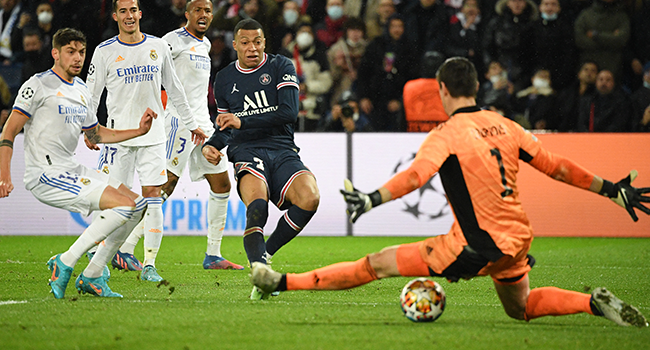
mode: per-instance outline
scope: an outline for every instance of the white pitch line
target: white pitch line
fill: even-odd
[[[27,303],[28,301],[25,300],[21,301],[9,300],[5,300],[7,301],[0,301],[0,306],[4,305],[19,304]]]

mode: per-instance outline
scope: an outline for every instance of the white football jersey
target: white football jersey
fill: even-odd
[[[214,130],[214,126],[210,119],[208,104],[208,91],[211,68],[210,54],[211,44],[207,38],[200,39],[193,35],[184,27],[169,32],[162,38],[167,41],[171,47],[171,52],[176,72],[182,83],[192,112],[200,128],[209,136]],[[182,117],[173,103],[168,103],[167,108],[171,114],[177,117]]]
[[[87,83],[93,98],[90,111],[96,113],[100,98],[105,86],[108,92],[106,104],[108,113],[107,127],[123,130],[137,128],[146,108],[150,108],[159,116],[153,122],[150,132],[137,138],[121,142],[125,146],[143,146],[164,143],[166,139],[163,120],[164,114],[161,97],[161,86],[164,86],[170,99],[179,111],[183,122],[190,131],[198,127],[191,113],[182,85],[175,72],[169,46],[166,41],[144,33],[142,41],[134,43],[123,42],[116,36],[101,43],[95,50],[88,72]]]
[[[24,182],[26,187],[29,191],[38,184],[39,178],[46,170],[54,170],[71,171],[80,165],[74,158],[74,152],[78,144],[81,131],[96,127],[98,123],[96,115],[90,109],[91,95],[85,83],[80,78],[75,77],[72,82],[68,82],[51,70],[34,75],[22,85],[17,95],[13,108],[29,118],[25,125],[24,145],[25,151],[25,167]]]

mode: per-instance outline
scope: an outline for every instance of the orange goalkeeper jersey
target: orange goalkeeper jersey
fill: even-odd
[[[391,192],[393,199],[400,197],[426,183],[438,171],[456,220],[452,228],[452,233],[461,234],[456,228],[460,227],[463,237],[457,237],[458,240],[465,240],[472,249],[493,262],[506,255],[513,256],[520,254],[523,248],[529,246],[533,236],[532,228],[520,202],[517,181],[520,159],[529,163],[539,170],[554,178],[582,188],[589,188],[594,175],[570,160],[547,152],[536,137],[516,123],[492,111],[481,110],[474,106],[459,109],[449,120],[430,132],[420,147],[412,165],[406,170],[396,175],[383,186]]]

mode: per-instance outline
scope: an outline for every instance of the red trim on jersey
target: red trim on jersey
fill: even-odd
[[[277,86],[276,86],[278,90],[283,87],[288,86],[293,86],[299,89],[299,85],[297,83],[291,82],[284,82],[277,84]]]
[[[254,72],[263,66],[266,62],[268,57],[266,53],[263,53],[263,58],[261,62],[256,67],[247,69],[246,68],[242,68],[239,63],[239,60],[236,61],[235,66],[236,68],[240,73],[249,74]]]

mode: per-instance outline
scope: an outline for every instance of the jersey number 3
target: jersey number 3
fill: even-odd
[[[509,195],[513,194],[513,189],[508,186],[507,184],[507,180],[505,176],[505,169],[503,165],[503,162],[501,154],[498,148],[494,148],[490,150],[491,155],[496,157],[499,167],[502,183],[504,187],[504,191],[501,192],[501,197],[504,198]]]

